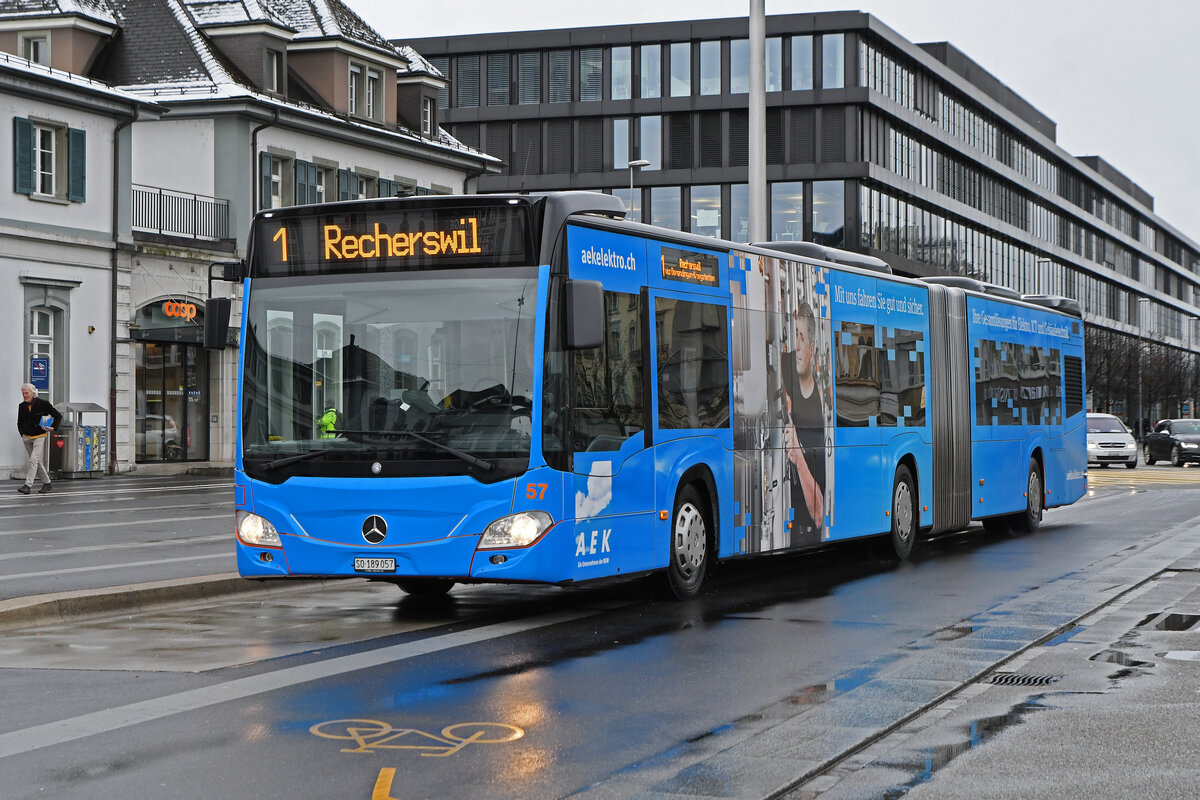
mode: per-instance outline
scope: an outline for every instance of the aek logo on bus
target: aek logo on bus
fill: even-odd
[[[191,320],[195,318],[197,314],[197,308],[195,304],[191,303],[184,303],[173,301],[168,301],[163,304],[163,312],[168,317],[179,317],[187,320]]]
[[[589,532],[581,530],[576,537],[576,549],[575,556],[592,555],[607,553],[611,552],[610,542],[611,528],[602,530],[593,530]]]

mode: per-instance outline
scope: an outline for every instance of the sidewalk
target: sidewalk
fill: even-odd
[[[574,796],[589,799],[698,797],[854,800],[883,797],[942,798],[1028,798],[1129,797],[1194,797],[1200,782],[1200,732],[1194,724],[1200,700],[1200,528],[1190,525],[1162,532],[1133,547],[910,644],[893,653],[618,775]],[[1198,631],[1167,632],[1189,622]]]

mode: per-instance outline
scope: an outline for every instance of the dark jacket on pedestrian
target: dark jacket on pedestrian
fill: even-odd
[[[40,420],[47,415],[51,416],[53,420],[53,427],[58,428],[61,422],[62,416],[48,401],[40,397],[35,397],[31,402],[22,401],[19,405],[17,424],[18,430],[23,436],[32,437],[44,436],[47,432],[40,426]]]

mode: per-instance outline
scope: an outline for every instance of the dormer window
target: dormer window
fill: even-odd
[[[431,136],[433,131],[434,102],[432,98],[422,98],[422,108],[421,125],[422,135]]]
[[[378,70],[354,62],[350,63],[348,111],[350,115],[363,117],[374,120],[381,120],[383,111],[382,73]]]
[[[360,90],[362,69],[359,65],[351,64],[349,75],[349,87],[348,110],[349,114],[354,115],[358,114],[358,97]]]
[[[35,34],[22,34],[19,41],[20,55],[32,62],[49,66],[51,62],[50,58],[49,35],[45,32]]]
[[[366,102],[366,115],[368,118],[375,119],[377,115],[378,100],[381,83],[381,76],[379,72],[374,70],[368,70],[365,100]]]
[[[269,92],[278,93],[284,93],[283,78],[283,53],[267,49],[265,56],[264,89]]]

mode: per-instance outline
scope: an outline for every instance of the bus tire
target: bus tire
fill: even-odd
[[[677,496],[671,518],[669,558],[666,575],[668,589],[676,599],[691,599],[699,593],[709,566],[712,523],[709,505],[694,485],[690,484],[681,489]]]
[[[1010,525],[1015,532],[1022,533],[1029,533],[1037,530],[1042,520],[1043,508],[1043,487],[1042,474],[1036,458],[1030,458],[1026,494],[1027,501],[1025,510],[1010,516]]]
[[[891,521],[890,540],[892,553],[897,560],[904,560],[911,554],[917,534],[917,518],[916,499],[914,482],[909,468],[902,464],[896,470],[891,498]]]
[[[419,598],[431,598],[445,596],[454,585],[455,581],[450,579],[434,578],[407,578],[395,580],[395,584],[408,595]]]

